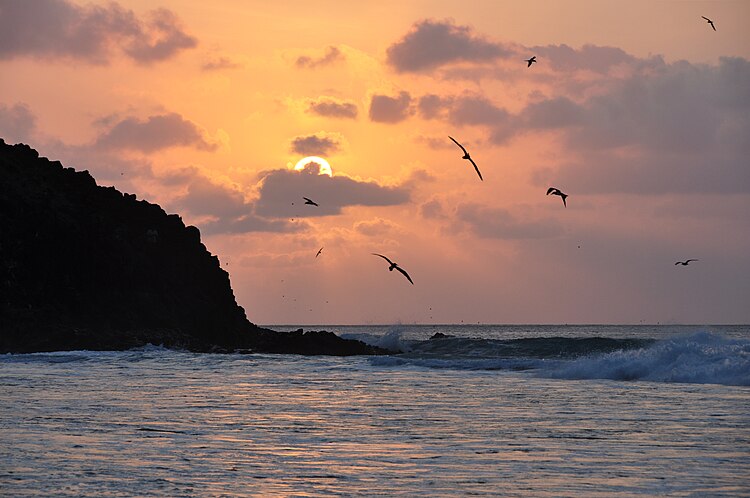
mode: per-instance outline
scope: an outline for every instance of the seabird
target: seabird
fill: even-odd
[[[461,159],[465,159],[469,161],[470,161],[477,173],[480,179],[480,180],[484,181],[483,180],[482,176],[476,164],[467,151],[461,144],[452,137],[448,136],[454,143],[460,147],[464,154]]]
[[[690,262],[694,261],[698,261],[698,259],[689,259],[683,262],[681,261],[676,262],[675,265],[680,265],[687,266]]]
[[[569,196],[558,189],[553,187],[549,187],[547,191],[546,195],[557,195],[561,196],[564,206],[567,207],[566,200],[566,199]]]
[[[524,60],[527,62],[527,69],[529,66],[530,68],[532,64],[537,62],[536,60],[536,56],[533,56],[529,59]]]
[[[388,271],[392,271],[395,269],[402,273],[412,285],[414,284],[412,280],[406,271],[404,270],[395,263],[390,260],[390,259],[383,255],[375,253],[372,253],[372,254],[380,257],[386,260],[390,265],[388,269],[390,270]]]
[[[315,257],[317,258],[322,252],[323,248],[322,246],[317,253]]]
[[[701,16],[702,18],[706,20],[708,24],[710,24],[714,31],[716,31],[716,29],[713,23],[713,21],[708,18],[704,16]]]
[[[305,203],[306,205],[310,205],[319,206],[317,203],[306,197],[304,197],[302,198],[306,201]]]

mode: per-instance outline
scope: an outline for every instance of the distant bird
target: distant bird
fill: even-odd
[[[390,260],[390,259],[383,255],[375,253],[372,253],[372,254],[380,257],[386,260],[390,265],[388,269],[390,270],[388,271],[392,271],[395,269],[402,273],[412,285],[414,284],[412,280],[406,271]]]
[[[317,258],[322,252],[323,248],[322,246],[317,253],[315,257]]]
[[[481,181],[483,181],[482,175],[481,174],[476,164],[467,151],[461,144],[452,137],[448,136],[454,143],[460,147],[464,154],[461,159],[465,159],[471,162]]]
[[[319,206],[317,203],[306,197],[303,197],[304,201],[305,199],[305,204],[308,205]]]
[[[530,68],[532,64],[537,62],[536,60],[536,56],[533,56],[529,59],[524,60],[527,62],[527,69],[529,66]]]
[[[676,262],[675,265],[680,265],[687,266],[690,262],[694,261],[698,261],[698,259],[689,259],[683,262],[681,261]]]
[[[552,187],[549,187],[547,191],[546,195],[557,195],[561,197],[564,205],[567,208],[566,199],[569,195],[564,193],[563,192],[556,188]]]
[[[706,20],[708,24],[710,24],[714,31],[716,31],[716,29],[714,25],[713,21],[708,18],[704,16],[701,16],[702,18]]]

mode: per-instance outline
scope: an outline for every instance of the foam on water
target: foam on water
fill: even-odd
[[[728,338],[710,332],[701,332],[688,335],[682,335],[659,341],[642,339],[566,338],[559,337],[500,340],[458,338],[407,342],[399,338],[398,344],[408,347],[407,352],[396,356],[369,358],[372,366],[391,367],[406,366],[437,369],[481,370],[535,370],[538,376],[562,379],[589,379],[638,380],[660,382],[696,383],[750,386],[750,340]]]
[[[570,379],[589,379],[598,378],[620,380],[644,380],[648,381],[735,385],[740,386],[750,386],[750,340],[729,339],[707,332],[702,332],[686,336],[679,336],[655,343],[649,347],[631,350],[622,350],[600,355],[592,355],[555,365],[544,372],[545,376]]]

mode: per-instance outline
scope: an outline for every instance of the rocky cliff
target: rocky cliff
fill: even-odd
[[[82,349],[121,350],[151,343],[197,351],[244,351],[310,354],[375,354],[385,352],[356,341],[347,341],[329,332],[281,333],[258,327],[248,321],[244,309],[236,304],[227,274],[203,244],[197,227],[186,226],[177,214],[168,215],[158,206],[112,188],[98,187],[91,175],[40,157],[36,151],[25,144],[9,145],[0,139],[0,353]]]

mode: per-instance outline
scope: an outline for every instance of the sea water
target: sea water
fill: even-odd
[[[67,352],[0,356],[0,496],[379,496],[750,496],[750,327],[516,326],[400,326],[304,327],[331,331],[404,351],[399,355],[371,357],[308,357],[293,355],[232,355],[196,354],[150,347],[124,352]],[[451,337],[429,340],[436,331]]]

